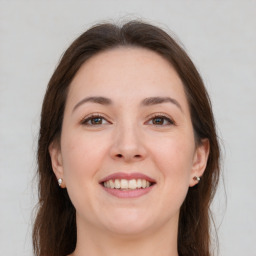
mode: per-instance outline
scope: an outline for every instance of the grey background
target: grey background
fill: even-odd
[[[137,0],[123,1],[119,0],[67,1],[12,1],[0,1],[0,205],[0,241],[1,255],[32,255],[31,236],[32,211],[37,199],[36,185],[33,180],[36,167],[35,154],[41,104],[47,83],[61,55],[68,45],[81,33],[96,22],[106,20],[115,21],[133,18],[143,18],[175,33],[177,37],[184,45],[203,77],[211,97],[223,151],[223,172],[225,187],[221,184],[213,206],[219,236],[220,250],[219,255],[228,256],[244,255],[256,256],[256,167],[255,161],[256,155],[256,59],[256,1],[243,0],[237,1],[210,1],[205,0],[191,1]]]

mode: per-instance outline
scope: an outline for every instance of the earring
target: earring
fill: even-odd
[[[60,185],[61,187],[61,185],[63,181],[60,177],[58,180],[59,187]]]
[[[193,179],[194,180],[198,182],[200,181],[200,177],[196,176],[194,176]]]

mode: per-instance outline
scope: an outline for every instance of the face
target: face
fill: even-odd
[[[77,227],[82,227],[121,234],[140,234],[150,232],[165,228],[175,229],[177,226],[180,207],[186,196],[189,186],[194,186],[197,182],[192,177],[202,175],[207,161],[208,153],[208,142],[204,141],[196,148],[188,104],[182,83],[173,67],[163,58],[153,51],[139,48],[116,48],[96,55],[83,64],[70,85],[65,109],[60,144],[54,143],[49,148],[51,156],[53,169],[57,178],[62,178],[64,182],[62,186],[67,188],[68,193],[77,213]]]

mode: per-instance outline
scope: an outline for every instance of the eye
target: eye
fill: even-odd
[[[91,126],[97,126],[107,124],[109,123],[103,116],[99,115],[92,115],[88,117],[81,121],[83,122],[80,122],[84,125]]]
[[[150,119],[147,123],[157,126],[164,126],[173,125],[175,124],[173,120],[170,119],[170,118],[163,115],[156,115]]]

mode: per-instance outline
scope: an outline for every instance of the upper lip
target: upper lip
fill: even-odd
[[[136,172],[132,173],[128,173],[118,172],[109,175],[103,178],[98,182],[101,183],[105,182],[109,180],[122,179],[130,180],[133,179],[144,179],[152,183],[156,183],[156,181],[152,178],[144,174]]]

